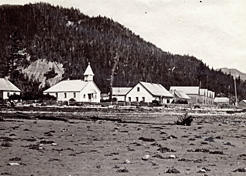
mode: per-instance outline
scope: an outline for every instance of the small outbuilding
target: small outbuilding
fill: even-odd
[[[229,105],[229,103],[230,101],[228,97],[215,97],[214,102],[216,105]]]
[[[160,102],[158,103],[165,104],[170,103],[170,101],[173,97],[173,95],[160,84],[151,83],[145,82],[140,82],[132,88],[126,95],[126,101],[129,102],[137,102],[150,103],[154,101],[154,100]]]
[[[124,101],[125,103],[126,99],[126,96],[128,92],[133,88],[131,87],[112,87],[112,98],[116,99],[116,101]]]
[[[21,91],[19,88],[18,88],[6,78],[0,78],[0,99],[6,100],[9,99],[10,96],[13,95],[20,95]]]
[[[48,89],[44,91],[44,94],[48,94],[56,97],[58,102],[59,101],[68,101],[72,99],[73,99],[78,102],[90,102],[99,103],[100,101],[101,96],[101,92],[100,90],[94,82],[93,80],[94,74],[90,65],[89,63],[84,73],[84,80],[65,80],[58,83]]]

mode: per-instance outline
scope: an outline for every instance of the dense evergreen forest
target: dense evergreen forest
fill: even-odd
[[[233,76],[222,73],[220,70],[214,70],[206,65],[195,57],[186,55],[182,56],[165,52],[150,43],[143,40],[142,38],[120,24],[106,17],[90,17],[83,14],[77,9],[68,9],[43,3],[29,4],[22,6],[14,6],[6,5],[0,6],[0,67],[1,77],[5,76],[9,76],[11,80],[27,94],[33,96],[39,94],[50,85],[41,88],[37,80],[29,78],[21,72],[20,67],[25,68],[37,59],[42,59],[63,64],[65,71],[61,79],[81,79],[88,62],[90,62],[95,73],[94,80],[103,92],[107,92],[110,86],[110,82],[115,86],[132,86],[139,81],[148,81],[162,84],[167,88],[172,85],[201,85],[202,88],[207,88],[216,92],[217,95],[234,96]],[[237,88],[240,99],[246,98],[246,83],[237,78]],[[47,73],[47,79],[57,74],[51,71],[52,74]],[[110,81],[113,75],[114,81]]]

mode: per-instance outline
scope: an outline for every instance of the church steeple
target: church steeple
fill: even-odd
[[[88,82],[89,81],[93,81],[94,74],[90,65],[90,63],[88,63],[88,65],[84,73],[84,81]]]

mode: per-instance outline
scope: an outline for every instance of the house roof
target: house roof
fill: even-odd
[[[246,104],[246,100],[242,100],[242,102]]]
[[[94,74],[90,65],[90,63],[88,63],[88,65],[84,73],[84,75],[90,75],[94,76]]]
[[[181,91],[175,90],[174,89],[173,94],[179,98],[188,100],[191,99],[188,95]]]
[[[140,82],[141,85],[145,88],[154,96],[158,96],[169,97],[173,97],[173,95],[160,84],[151,83],[145,82]]]
[[[22,91],[18,88],[7,79],[3,78],[0,78],[0,90],[3,91],[10,91],[19,92]]]
[[[214,102],[217,103],[229,103],[229,98],[225,97],[215,97]]]
[[[78,92],[82,90],[89,82],[87,82],[80,80],[66,80],[62,81],[56,84],[48,89],[44,91],[44,93],[55,92]]]
[[[125,96],[132,88],[133,87],[112,87],[112,94],[115,95]]]
[[[195,95],[199,95],[199,86],[172,86],[171,85],[170,90],[175,91],[173,90],[181,91],[188,95],[191,94]]]

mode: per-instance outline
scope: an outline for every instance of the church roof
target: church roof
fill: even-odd
[[[56,84],[48,89],[44,91],[44,93],[59,92],[79,92],[89,83],[81,80],[65,80],[63,81],[62,81]]]
[[[18,88],[7,79],[4,78],[0,78],[0,90],[3,91],[12,91],[19,92],[22,91]]]
[[[94,74],[90,65],[90,63],[89,63],[84,73],[84,75],[90,75],[94,76]]]

